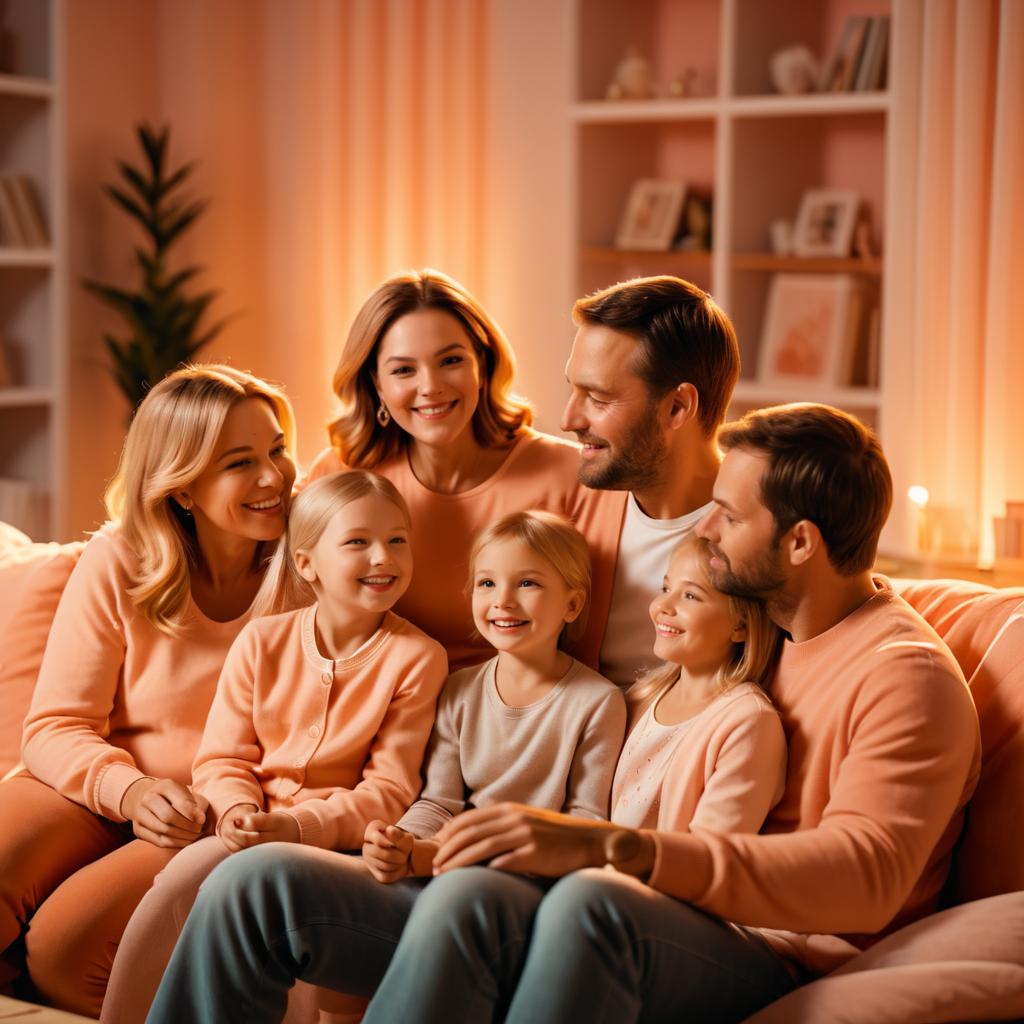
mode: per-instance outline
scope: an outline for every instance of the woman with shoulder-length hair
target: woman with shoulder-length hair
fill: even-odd
[[[105,496],[110,523],[90,540],[69,580],[56,613],[23,735],[23,770],[0,785],[0,950],[0,987],[9,988],[27,963],[31,983],[49,1004],[97,1017],[114,952],[131,911],[171,855],[200,836],[206,806],[188,790],[192,764],[226,653],[248,618],[273,542],[283,533],[295,472],[291,454],[295,420],[284,393],[252,375],[224,366],[201,365],[180,369],[155,386],[143,401],[128,432],[119,468]]]
[[[578,482],[578,446],[531,429],[532,407],[512,392],[516,360],[504,333],[475,298],[458,282],[439,271],[427,269],[398,274],[382,283],[365,301],[352,325],[333,378],[341,412],[328,428],[331,444],[315,461],[308,479],[346,468],[372,469],[393,481],[411,508],[416,577],[395,610],[445,645],[452,671],[489,658],[488,646],[474,633],[469,600],[463,588],[471,541],[483,526],[510,512],[539,507],[577,519],[584,503],[595,499]]]

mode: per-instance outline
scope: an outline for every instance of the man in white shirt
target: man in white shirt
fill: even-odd
[[[579,479],[590,488],[630,492],[625,503],[610,607],[600,654],[601,673],[627,687],[639,672],[656,665],[647,607],[660,588],[670,554],[708,510],[720,458],[715,439],[739,375],[739,351],[733,324],[706,292],[680,278],[663,276],[630,280],[578,300],[572,312],[578,330],[566,368],[571,394],[563,416],[562,429],[575,433],[583,446]]]

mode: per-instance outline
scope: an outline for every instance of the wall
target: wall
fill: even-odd
[[[503,325],[520,357],[520,390],[535,400],[541,427],[556,431],[564,395],[563,362],[573,333],[565,297],[571,294],[569,140],[565,107],[570,89],[569,4],[534,0],[308,0],[299,6],[278,0],[100,0],[68,6],[70,234],[72,253],[71,322],[73,326],[71,524],[75,533],[101,519],[99,495],[115,464],[127,412],[103,369],[102,330],[118,322],[76,285],[83,274],[126,283],[132,279],[127,220],[103,198],[97,185],[111,177],[114,158],[133,154],[132,124],[140,118],[172,124],[172,159],[199,159],[194,192],[211,198],[210,208],[180,246],[179,258],[204,264],[203,285],[222,289],[214,310],[232,320],[203,358],[223,360],[285,382],[300,415],[300,455],[307,463],[321,446],[331,409],[330,376],[349,323],[364,296],[382,277],[408,266],[436,265],[462,279]]]

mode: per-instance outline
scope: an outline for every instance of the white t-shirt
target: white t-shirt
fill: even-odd
[[[606,629],[600,655],[600,672],[622,687],[630,686],[639,673],[660,664],[653,652],[655,634],[648,612],[651,601],[660,590],[671,554],[682,540],[691,533],[698,522],[712,508],[710,503],[676,519],[653,519],[644,514],[632,493],[628,498],[619,544],[614,583]]]

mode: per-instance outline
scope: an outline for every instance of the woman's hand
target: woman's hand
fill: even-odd
[[[458,867],[481,863],[505,870],[557,878],[579,868],[605,865],[605,839],[616,828],[608,822],[582,819],[513,803],[500,803],[487,808],[470,810],[453,818],[442,827],[437,836],[440,846],[434,860],[434,873],[438,874]]]
[[[142,778],[132,784],[122,798],[121,811],[125,818],[132,821],[134,834],[139,838],[163,848],[182,848],[192,843],[201,835],[208,805],[205,798],[171,779]]]
[[[219,830],[220,838],[227,848],[234,852],[253,846],[271,842],[300,843],[300,831],[298,823],[294,817],[284,812],[265,812],[253,804],[240,804],[231,808],[224,814]]]

